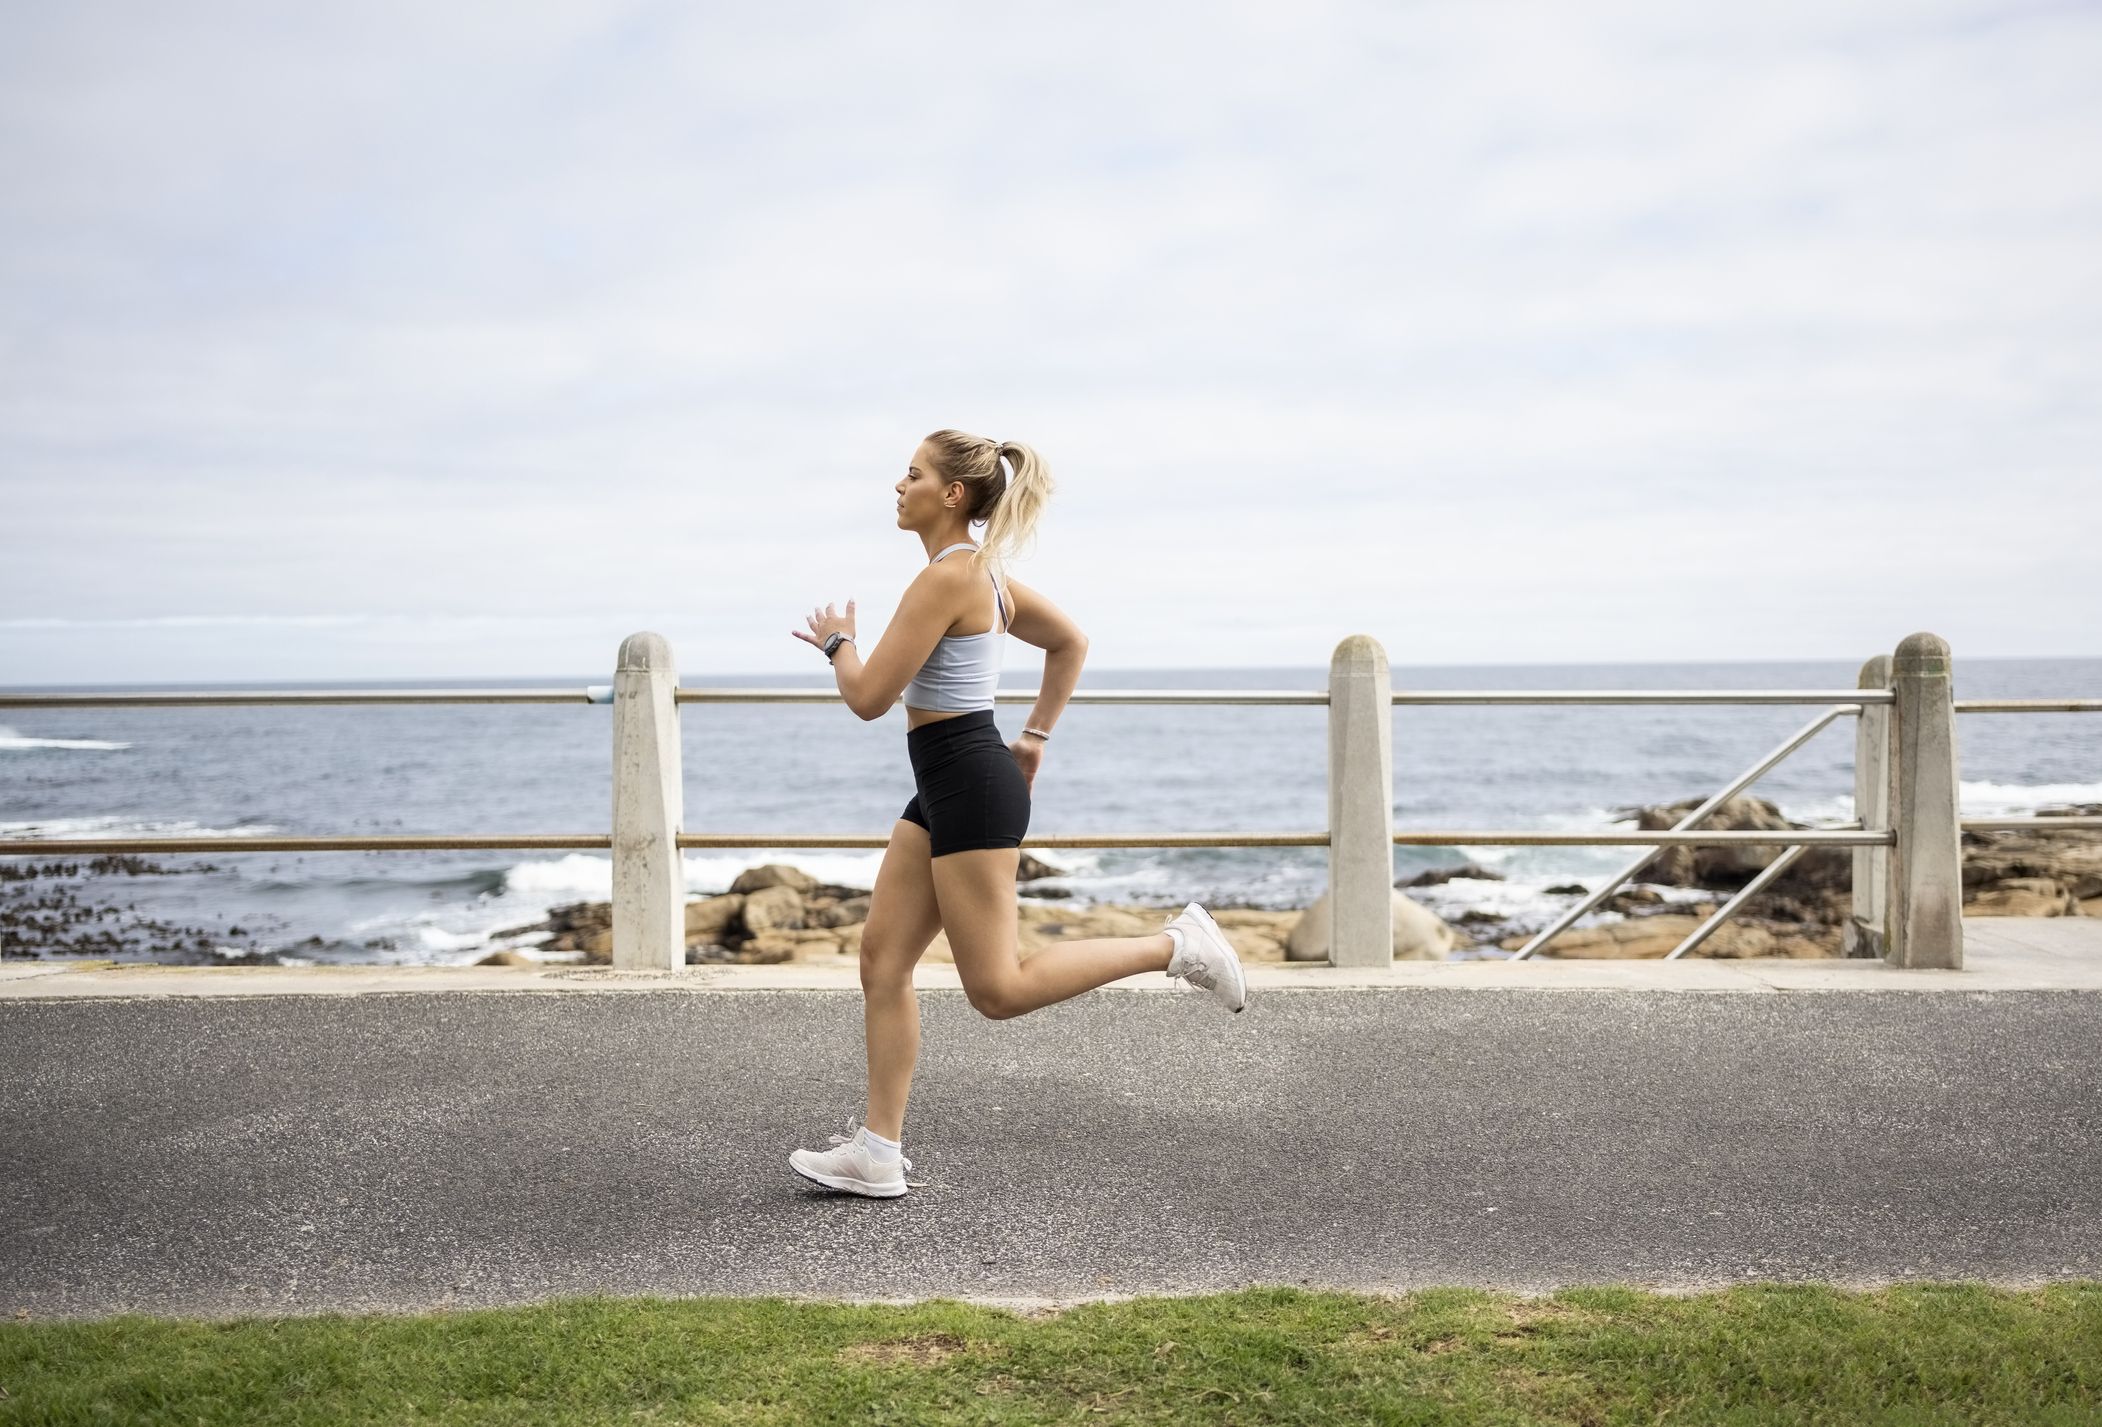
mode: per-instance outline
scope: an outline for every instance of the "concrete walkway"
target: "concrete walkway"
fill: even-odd
[[[712,968],[654,978],[571,971],[87,971],[14,964],[0,985],[0,1313],[92,1317],[125,1310],[211,1315],[500,1304],[578,1293],[768,1293],[1031,1301],[1284,1283],[1382,1290],[1451,1282],[1530,1291],[1604,1280],[1686,1290],[1752,1280],[1810,1279],[1860,1286],[1919,1278],[2026,1283],[2102,1272],[2102,996],[2102,919],[1967,921],[1967,970],[1905,973],[1868,962],[1579,962],[1410,964],[1375,973],[1264,967],[1246,1014],[1233,1018],[1199,994],[1106,991],[999,1024],[972,1013],[945,967],[924,968],[923,1051],[905,1138],[919,1187],[897,1202],[830,1195],[789,1174],[785,1152],[845,1129],[861,1108],[861,1013],[852,980],[813,992],[764,983],[788,968]]]

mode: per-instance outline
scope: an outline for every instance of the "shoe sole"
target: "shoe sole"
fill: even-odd
[[[1193,902],[1186,907],[1185,911],[1192,914],[1202,922],[1227,950],[1229,963],[1235,977],[1237,997],[1240,1004],[1228,1008],[1237,1014],[1245,1010],[1247,998],[1245,976],[1238,954],[1210,914],[1200,905]]]
[[[868,1182],[837,1176],[826,1175],[806,1170],[791,1160],[790,1168],[801,1177],[827,1188],[858,1194],[867,1197],[900,1197],[908,1193],[908,1186],[901,1183],[895,1187],[875,1185]]]

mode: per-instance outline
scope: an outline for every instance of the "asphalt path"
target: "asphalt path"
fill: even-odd
[[[1747,1281],[1881,1282],[1960,1279],[2016,1284],[2102,1275],[2102,994],[2072,991],[1725,994],[1567,990],[1270,989],[1236,1018],[1203,997],[1106,989],[1007,1023],[982,1020],[957,991],[922,991],[923,1049],[904,1139],[920,1188],[889,1202],[828,1193],[791,1174],[786,1153],[848,1129],[862,1106],[861,1008],[855,992],[394,995],[0,1001],[0,1313],[43,1318],[142,1312],[208,1316],[482,1306],[581,1294],[778,1294],[856,1298],[1069,1299],[1276,1283],[1387,1290],[1453,1283],[1529,1291],[1609,1281],[1688,1291]]]

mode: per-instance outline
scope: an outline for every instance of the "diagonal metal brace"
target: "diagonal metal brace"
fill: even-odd
[[[1838,703],[1827,709],[1732,782],[1679,820],[1671,831],[1693,830],[1711,812],[1761,777],[1836,718],[1849,714],[1858,715],[1864,706],[1859,703]],[[1546,942],[1603,902],[1659,854],[1662,845],[1647,849],[1604,884],[1532,938],[1512,956],[1512,960],[1527,959]]]
[[[1673,949],[1664,959],[1677,959],[1702,943],[1751,897],[1772,881],[1807,850],[1807,844],[1795,844],[1785,850],[1735,893]],[[1850,826],[1858,826],[1858,821]]]

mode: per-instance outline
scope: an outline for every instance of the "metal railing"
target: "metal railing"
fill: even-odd
[[[1333,965],[1383,965],[1393,954],[1393,849],[1397,846],[1631,846],[1644,851],[1513,954],[1529,958],[1671,846],[1777,846],[1785,849],[1667,954],[1673,960],[1696,948],[1812,847],[1854,848],[1854,905],[1846,946],[1905,965],[1961,967],[1960,830],[2102,828],[2102,817],[1957,818],[1954,712],[2102,712],[2102,699],[1952,699],[1946,644],[1924,633],[1866,662],[1853,690],[1393,690],[1384,650],[1370,636],[1349,636],[1333,652],[1328,690],[1075,690],[1074,704],[1323,705],[1329,707],[1329,828],[1314,831],[1090,833],[1027,836],[1024,848],[1254,847],[1319,846],[1330,849],[1328,961]],[[678,688],[667,642],[644,632],[623,642],[614,684],[539,689],[64,692],[0,692],[0,708],[509,703],[610,704],[614,710],[614,827],[610,833],[556,833],[0,839],[0,855],[532,849],[611,851],[614,864],[614,965],[665,968],[683,963],[683,880],[676,853],[689,848],[881,848],[889,835],[776,832],[683,833],[677,705],[684,703],[834,703],[842,697],[834,688]],[[1390,713],[1395,706],[1457,704],[1830,704],[1827,709],[1667,830],[1394,829]],[[1819,829],[1703,830],[1697,824],[1844,715],[1857,718],[1856,820]],[[1000,689],[996,703],[1035,703],[1036,689]]]

